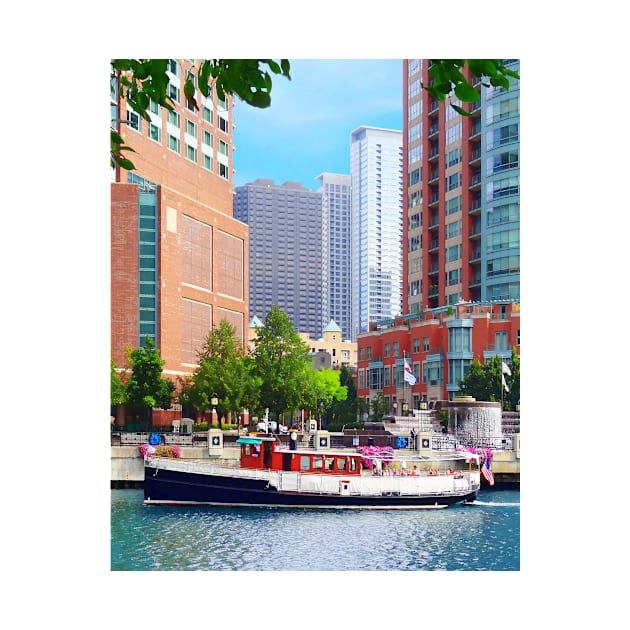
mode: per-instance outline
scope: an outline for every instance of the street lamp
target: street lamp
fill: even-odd
[[[213,408],[213,414],[217,413],[217,421],[219,428],[221,428],[219,412],[218,408],[219,400],[217,394],[213,392],[211,395],[211,397],[210,401]]]

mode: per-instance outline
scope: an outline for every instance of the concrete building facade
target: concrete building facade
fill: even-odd
[[[253,182],[235,188],[234,216],[249,226],[249,270],[250,285],[249,300],[249,312],[263,321],[272,306],[276,306],[285,311],[297,333],[317,335],[328,322],[323,303],[323,275],[328,263],[325,253],[322,214],[322,193],[314,192],[298,183],[291,181],[278,186],[270,179],[258,179]]]

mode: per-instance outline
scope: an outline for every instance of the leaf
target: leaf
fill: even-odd
[[[507,78],[503,76],[494,76],[496,77],[491,77],[490,80],[491,85],[496,86],[494,87],[499,86],[505,88],[506,90],[509,89],[509,82]]]
[[[116,160],[117,164],[126,170],[135,170],[135,165],[129,160],[125,158],[120,158]]]
[[[470,84],[470,83],[467,82],[458,84],[455,88],[455,94],[461,101],[466,102],[474,102],[480,98],[480,96],[476,89]]]
[[[281,62],[282,73],[288,78],[290,79],[290,64],[289,60],[286,59],[282,59]]]
[[[451,107],[460,114],[464,116],[469,117],[473,115],[462,108],[456,105],[451,103]]]

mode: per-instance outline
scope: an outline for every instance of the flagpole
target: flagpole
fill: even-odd
[[[407,351],[403,350],[403,401],[401,409],[401,416],[402,414],[402,409],[404,409],[404,405],[406,401],[405,396],[405,388],[406,376],[405,372],[406,366],[406,352]]]

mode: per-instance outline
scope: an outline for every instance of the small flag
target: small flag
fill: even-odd
[[[502,362],[502,373],[507,375],[510,376],[512,375],[511,371],[508,365],[504,362]]]
[[[416,378],[413,373],[405,358],[404,363],[404,380],[411,385],[414,385],[416,382]]]
[[[506,392],[509,392],[509,388],[506,382],[505,377],[506,376],[502,375],[502,384],[505,389]]]
[[[490,467],[490,461],[487,459],[481,469],[482,474],[490,486],[494,485],[494,477],[493,472]]]

